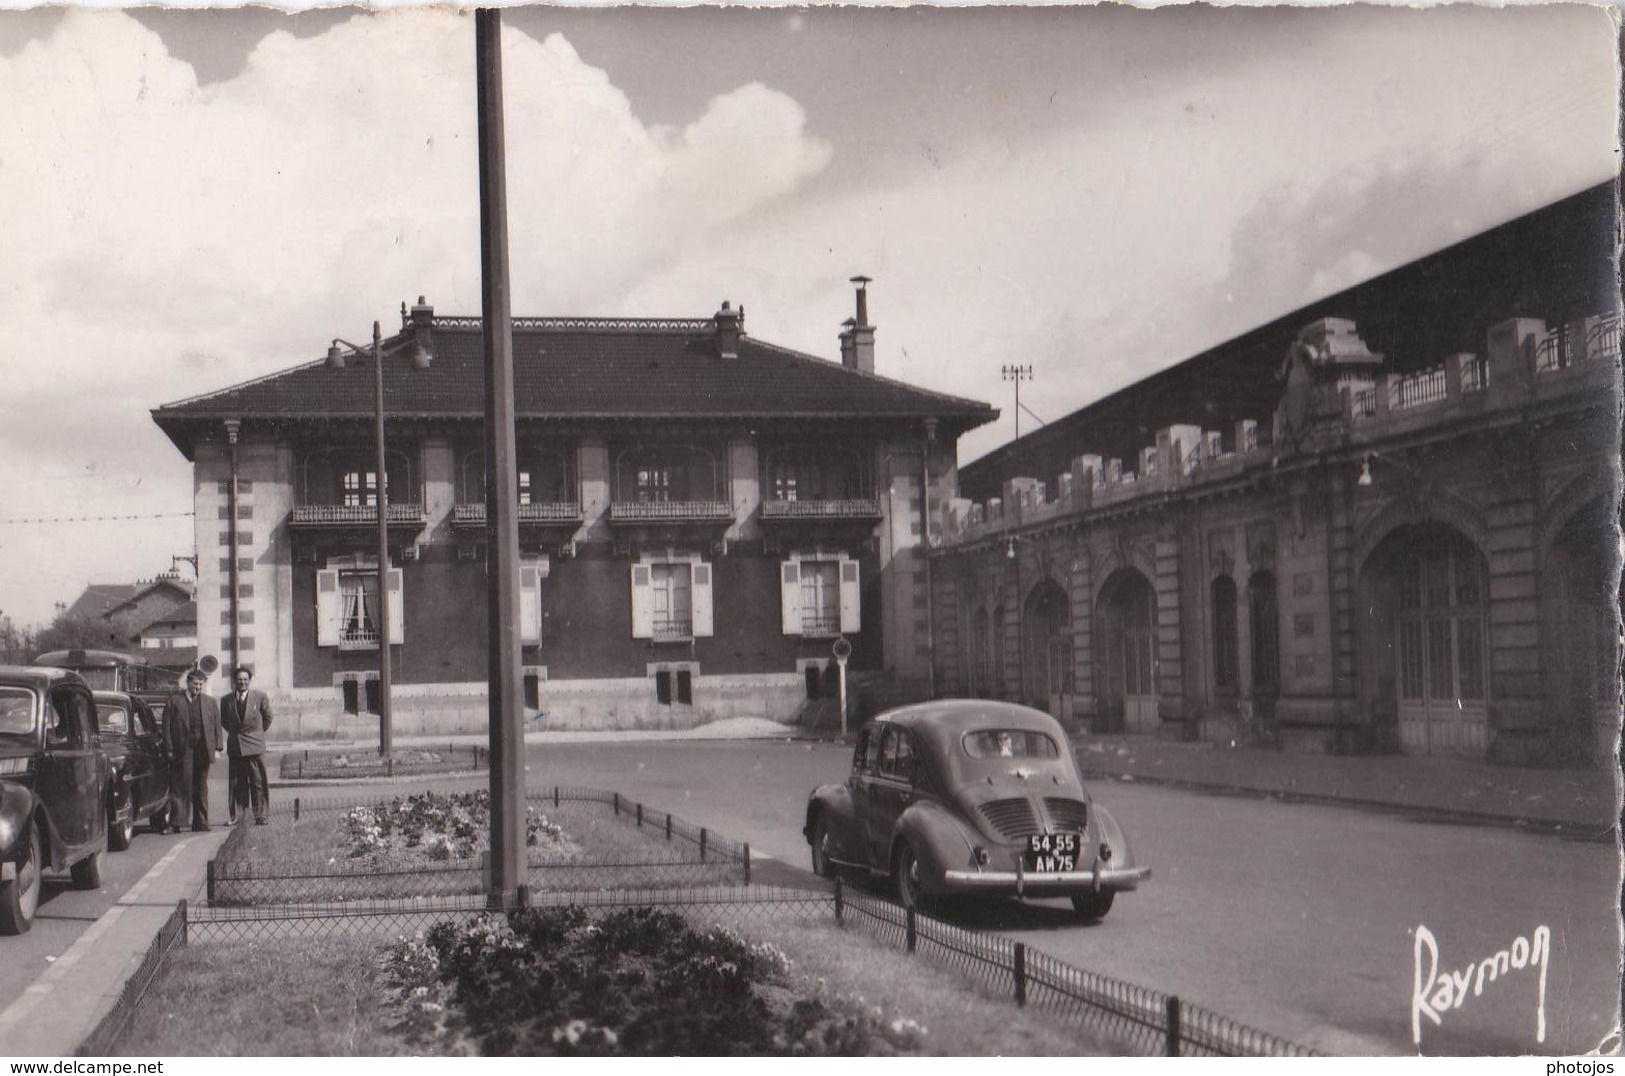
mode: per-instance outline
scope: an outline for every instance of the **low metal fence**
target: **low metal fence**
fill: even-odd
[[[635,890],[751,883],[750,848],[662,811],[653,810],[613,792],[557,786],[531,794],[526,803],[568,824],[570,815],[592,815],[643,835],[642,845],[584,857],[532,850],[527,853],[526,879],[531,890]],[[482,859],[417,866],[386,866],[364,857],[304,856],[267,859],[252,852],[246,827],[237,827],[206,866],[206,893],[210,905],[249,905],[279,903],[323,902],[479,894],[489,888],[488,869]],[[382,806],[392,801],[377,799],[297,797],[273,808],[273,826],[280,818],[295,821]]]
[[[76,1056],[106,1056],[112,1052],[118,1041],[135,1018],[150,988],[162,970],[171,952],[187,942],[188,904],[182,899],[170,916],[159,929],[140,964],[126,981],[113,1005],[75,1051]]]
[[[489,750],[484,746],[475,744],[416,746],[387,756],[379,756],[367,748],[345,751],[325,749],[283,752],[278,765],[279,778],[283,780],[345,779],[423,775],[467,771],[482,771],[488,766]]]
[[[1018,1005],[1037,1008],[1061,1017],[1065,1022],[1101,1033],[1140,1055],[1280,1057],[1315,1056],[1315,1050],[1246,1026],[1173,996],[1077,968],[1048,954],[1002,936],[969,931],[850,889],[837,879],[832,897],[833,916],[891,944],[956,970],[993,993],[1011,997]]]

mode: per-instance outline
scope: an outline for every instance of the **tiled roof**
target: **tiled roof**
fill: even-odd
[[[197,618],[197,606],[195,601],[189,601],[165,611],[149,620],[139,628],[138,635],[147,633],[155,628],[173,626],[196,626]]]
[[[808,418],[939,419],[948,437],[995,419],[998,411],[984,403],[919,388],[741,335],[736,357],[720,355],[713,319],[514,319],[514,403],[519,418],[625,419]],[[369,359],[351,356],[342,370],[317,361],[236,386],[159,407],[152,412],[155,421],[188,456],[196,420],[370,417],[373,413],[373,378]],[[397,417],[479,418],[483,415],[483,339],[479,319],[436,317],[433,323],[432,362],[427,370],[414,367],[407,348],[384,360],[386,414]],[[385,348],[410,336],[386,340]]]
[[[102,617],[132,598],[144,588],[133,584],[92,584],[87,586],[84,592],[66,611],[65,616],[70,619],[86,619]]]

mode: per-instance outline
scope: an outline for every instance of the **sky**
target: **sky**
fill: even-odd
[[[506,9],[503,50],[514,315],[710,316],[725,298],[746,307],[749,334],[835,360],[840,323],[854,313],[850,276],[869,275],[878,373],[1000,406],[1001,421],[961,439],[962,462],[1011,439],[1016,419],[1003,364],[1032,365],[1023,393],[1025,431],[1300,306],[1617,175],[1615,31],[1606,8],[1552,4],[1530,8]],[[0,616],[37,625],[91,584],[147,579],[193,551],[191,468],[151,421],[150,408],[320,358],[332,336],[365,341],[374,319],[393,329],[401,303],[424,295],[440,314],[480,313],[473,17],[445,10],[281,11],[0,10]]]

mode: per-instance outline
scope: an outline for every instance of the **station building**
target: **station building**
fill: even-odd
[[[930,557],[938,690],[1022,700],[1093,729],[1329,752],[1389,751],[1544,764],[1613,763],[1619,724],[1620,313],[1615,251],[1617,192],[1610,183],[1288,316],[1084,408],[961,468],[962,492]]]

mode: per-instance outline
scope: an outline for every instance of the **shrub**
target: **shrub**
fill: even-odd
[[[442,922],[420,937],[394,945],[386,957],[383,980],[402,1014],[399,1029],[418,1041],[455,1051],[471,1043],[483,1054],[671,1055],[812,1054],[866,1055],[895,1053],[917,1048],[923,1029],[905,1019],[886,1026],[873,1012],[840,1012],[821,999],[796,996],[790,985],[791,962],[779,949],[722,926],[698,931],[676,913],[649,908],[625,909],[595,921],[580,907],[529,909],[508,916],[484,915],[465,923]]]

